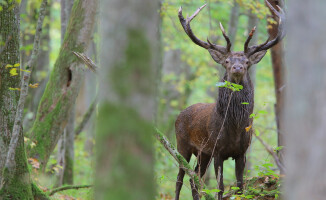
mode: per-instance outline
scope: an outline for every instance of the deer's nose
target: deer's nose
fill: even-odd
[[[233,72],[239,72],[243,70],[243,66],[241,65],[235,65],[231,68],[235,71]]]

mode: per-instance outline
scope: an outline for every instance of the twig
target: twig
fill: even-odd
[[[96,105],[97,101],[97,97],[95,97],[95,98],[84,115],[83,116],[82,120],[76,128],[75,131],[75,137],[79,135],[84,128],[87,123],[92,115],[93,111],[94,112]]]
[[[21,124],[25,101],[28,93],[28,85],[33,67],[34,67],[37,61],[37,57],[39,50],[41,36],[44,17],[45,17],[47,4],[47,0],[43,0],[41,5],[38,19],[37,24],[35,36],[34,40],[33,49],[30,60],[28,61],[26,69],[30,71],[28,72],[23,72],[23,76],[21,82],[21,90],[18,104],[16,112],[15,120],[14,124],[8,152],[5,167],[9,169],[15,165],[15,153],[19,138],[21,130]]]
[[[168,140],[164,135],[164,134],[157,129],[156,130],[156,137],[159,141],[165,148],[174,158],[178,163],[179,165],[194,182],[197,187],[197,188],[201,188],[205,189],[205,185],[203,183],[201,186],[200,180],[196,173],[191,169],[191,167],[184,157],[180,154],[179,153],[175,148]],[[208,200],[214,200],[214,198],[211,194],[205,193],[204,192],[205,199]]]
[[[51,196],[58,192],[71,189],[75,189],[79,190],[77,189],[88,188],[93,187],[93,185],[74,185],[76,186],[72,185],[66,185],[68,186],[64,186],[53,189],[52,190],[48,192],[49,196]]]
[[[265,148],[273,157],[278,167],[281,172],[286,172],[285,166],[283,165],[275,152],[274,152],[272,147],[270,146],[264,141],[263,140],[260,136],[258,136],[255,134],[254,134],[255,136],[261,143]]]

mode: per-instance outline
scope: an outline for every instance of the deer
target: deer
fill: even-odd
[[[211,43],[208,38],[206,42],[197,38],[190,27],[190,23],[206,5],[202,6],[191,16],[184,19],[181,6],[178,12],[178,16],[181,24],[185,32],[192,41],[192,42],[208,51],[215,62],[223,66],[226,71],[221,81],[227,81],[235,84],[242,85],[242,89],[235,92],[226,87],[219,87],[217,101],[214,103],[198,103],[190,106],[181,112],[178,116],[175,123],[175,127],[177,146],[178,152],[189,162],[193,154],[197,159],[197,164],[195,168],[195,172],[199,177],[203,177],[213,158],[214,160],[214,168],[219,190],[217,194],[218,200],[222,200],[224,190],[223,177],[223,162],[230,158],[235,159],[235,166],[236,184],[240,192],[243,190],[243,177],[246,161],[246,152],[251,143],[253,118],[249,117],[253,113],[254,105],[254,88],[249,75],[248,71],[252,65],[259,63],[269,49],[275,45],[283,39],[285,35],[284,27],[285,13],[279,6],[277,11],[267,0],[265,0],[266,4],[270,9],[278,18],[278,34],[273,39],[269,38],[263,43],[258,45],[248,46],[254,34],[256,27],[252,29],[247,38],[244,45],[244,50],[237,52],[231,51],[231,42],[220,22],[220,28],[223,36],[226,41],[226,47]],[[185,172],[180,165],[176,183],[175,200],[179,200],[180,193],[183,183]],[[200,196],[197,186],[190,180],[192,195],[194,200],[199,200]]]

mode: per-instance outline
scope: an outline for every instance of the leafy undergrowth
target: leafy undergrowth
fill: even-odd
[[[225,193],[224,200],[236,200],[245,199],[266,200],[271,200],[278,199],[280,194],[280,182],[278,177],[270,175],[270,176],[253,177],[245,180],[244,189],[242,194],[237,193],[238,189],[239,188],[228,186],[230,187],[226,187]]]

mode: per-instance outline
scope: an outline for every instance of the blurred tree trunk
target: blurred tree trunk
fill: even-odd
[[[71,109],[75,103],[76,98],[80,88],[81,82],[84,72],[79,66],[79,60],[71,51],[81,52],[85,51],[93,32],[93,26],[95,22],[95,17],[97,6],[97,0],[78,0],[74,2],[70,19],[62,46],[61,45],[60,53],[57,59],[38,108],[36,119],[31,130],[32,140],[36,142],[37,145],[33,148],[28,148],[29,157],[37,158],[40,162],[40,169],[44,171],[46,165],[50,155],[55,147],[68,122],[69,116]]]
[[[235,44],[236,35],[238,27],[239,15],[239,9],[240,9],[239,5],[236,0],[233,0],[233,6],[230,14],[230,18],[228,26],[228,35],[230,39],[232,45],[231,47],[231,51],[234,48]]]
[[[73,172],[74,150],[74,139],[75,111],[76,107],[74,103],[71,108],[68,119],[68,123],[63,132],[58,142],[58,149],[57,162],[61,167],[57,175],[57,181],[56,185],[58,187],[64,184],[73,184]],[[61,0],[61,40],[63,44],[68,22],[70,17],[71,11],[73,4],[73,0]],[[83,77],[81,73],[79,78]]]
[[[288,73],[286,74],[287,85],[284,111],[286,148],[285,160],[287,168],[287,172],[285,184],[285,199],[290,200],[304,200],[309,199],[320,200],[325,199],[326,191],[326,175],[325,171],[326,161],[326,136],[325,132],[326,128],[326,106],[325,102],[326,96],[326,42],[325,38],[326,32],[326,26],[323,25],[326,17],[326,1],[322,0],[313,1],[295,0],[289,0],[287,46],[289,49],[287,55],[287,59]]]
[[[275,110],[275,114],[277,126],[278,136],[278,146],[285,146],[283,133],[284,131],[284,121],[282,117],[283,115],[282,113],[284,109],[284,90],[285,84],[284,80],[285,74],[285,65],[283,57],[284,53],[283,46],[283,42],[279,42],[278,44],[271,48],[271,53],[273,69],[274,77],[274,82],[276,99]],[[273,24],[269,23],[269,24],[272,28],[268,30],[269,36],[272,38],[276,37],[278,30],[278,24]],[[280,0],[268,0],[275,8],[277,4],[278,5],[282,8],[283,6]],[[280,160],[283,164],[283,151],[285,150],[280,150],[282,151],[279,151]],[[275,21],[278,22],[278,18],[277,18],[274,13],[272,16]],[[285,172],[281,172],[282,175]]]
[[[111,199],[120,200],[150,200],[155,199],[155,187],[153,166],[154,162],[153,135],[154,128],[153,121],[155,114],[155,87],[159,80],[157,80],[160,61],[159,45],[160,41],[159,36],[159,1],[147,0],[132,1],[128,0],[102,0],[101,11],[101,36],[102,40],[100,77],[100,101],[96,126],[97,130],[96,147],[97,157],[95,199],[102,200]]]

